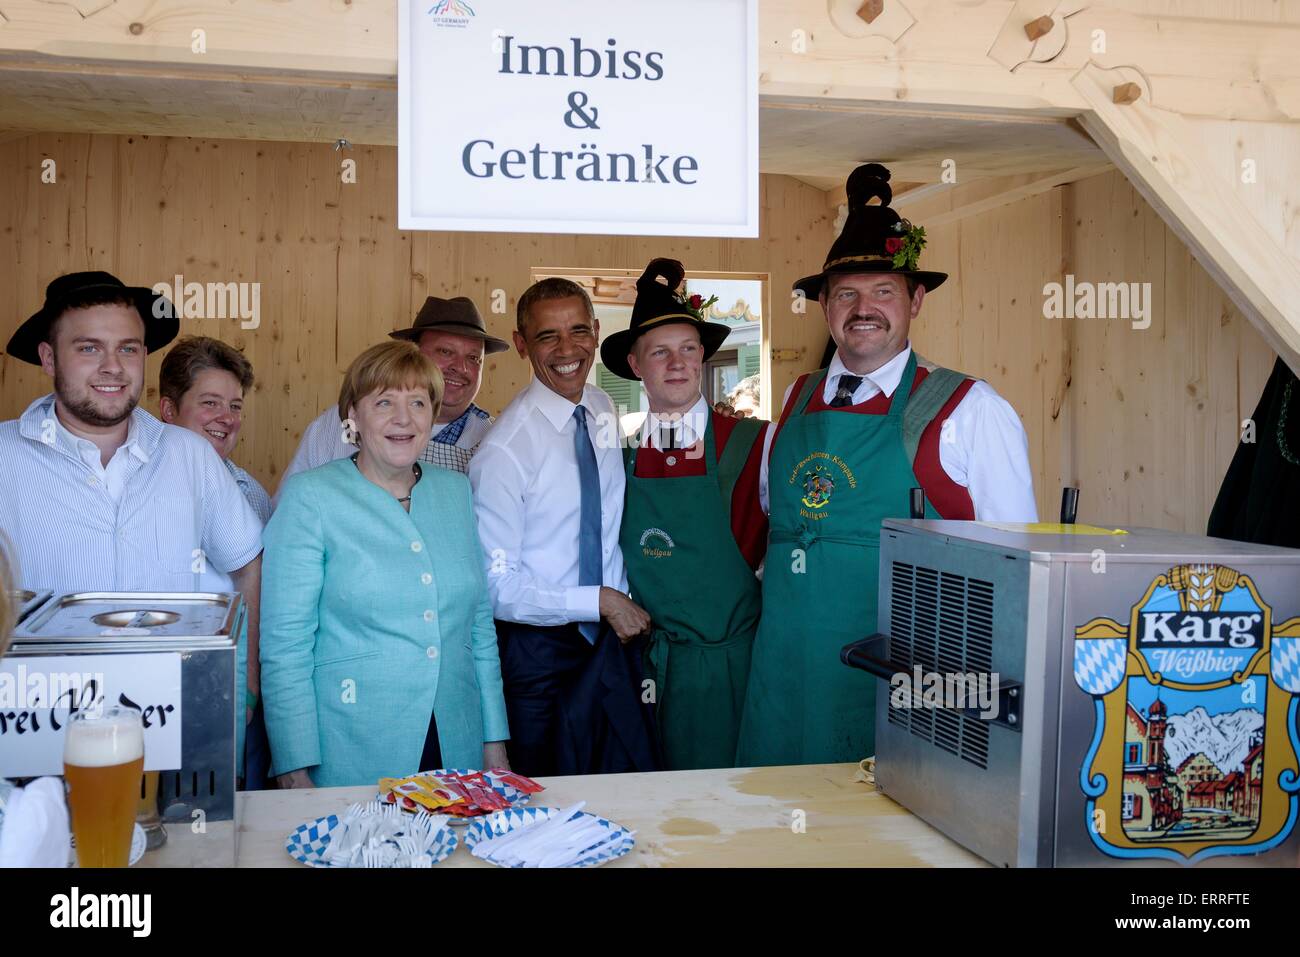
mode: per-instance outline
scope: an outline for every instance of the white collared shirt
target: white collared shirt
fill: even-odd
[[[149,456],[140,443],[140,431],[134,415],[129,421],[126,440],[114,453],[107,464],[103,465],[101,451],[92,441],[76,435],[66,428],[55,413],[49,417],[54,423],[59,443],[64,443],[93,471],[115,503],[120,502],[123,488],[129,478],[141,464],[148,461]]]
[[[161,591],[230,590],[229,573],[241,569],[260,554],[262,524],[209,441],[186,429],[162,423],[141,408],[134,409],[128,430],[133,448],[120,447],[106,468],[100,466],[97,448],[93,463],[67,430],[59,431],[50,394],[34,401],[19,419],[0,423],[0,458],[6,473],[0,485],[0,530],[11,542],[21,585],[67,593],[81,591]],[[108,483],[119,479],[122,484],[114,496]]]
[[[953,482],[968,489],[978,521],[1037,522],[1037,511],[1026,434],[1017,412],[987,383],[977,379],[954,409],[939,444],[940,465]],[[864,402],[881,392],[891,397],[899,385],[911,352],[910,342],[903,352],[863,378],[853,393],[852,404]],[[829,366],[822,390],[823,400],[829,404],[839,389],[841,375],[850,374],[837,351]],[[760,473],[760,501],[764,510],[769,511],[768,468],[773,429],[768,431]],[[793,385],[787,389],[777,415],[788,400]]]
[[[599,620],[599,586],[579,586],[580,481],[575,446],[574,405],[534,378],[505,409],[479,447],[469,467],[479,534],[496,619],[543,626]],[[609,395],[587,384],[581,401],[595,451],[601,487],[602,584],[627,593],[627,580],[618,539],[624,502],[625,476],[619,422]]]
[[[662,416],[651,410],[647,415],[641,432],[642,438],[641,444],[660,450],[664,449],[664,440],[669,429],[673,430],[675,434],[674,447],[678,449],[690,449],[703,438],[706,432],[710,413],[710,408],[701,394],[694,405],[683,414]]]

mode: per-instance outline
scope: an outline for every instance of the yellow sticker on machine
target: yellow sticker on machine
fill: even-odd
[[[1083,524],[977,522],[977,525],[1004,531],[1026,534],[1106,535],[1120,535],[1129,534],[1125,529],[1113,529]]]

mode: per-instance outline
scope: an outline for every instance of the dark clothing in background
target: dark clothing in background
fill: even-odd
[[[1263,544],[1300,548],[1300,381],[1280,357],[1267,383],[1253,417],[1254,442],[1241,441],[1229,467],[1209,519],[1208,532],[1209,536]]]

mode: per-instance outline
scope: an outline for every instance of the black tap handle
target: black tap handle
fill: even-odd
[[[925,497],[923,488],[915,487],[910,490],[910,518],[915,519],[925,519]]]
[[[1076,523],[1078,507],[1079,488],[1075,487],[1064,487],[1062,494],[1060,517],[1061,524],[1072,525]]]

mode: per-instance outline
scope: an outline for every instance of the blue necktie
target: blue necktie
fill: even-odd
[[[580,487],[579,582],[580,586],[602,585],[602,567],[601,500],[599,473],[594,449],[588,431],[584,407],[580,404],[572,413],[576,424],[575,439],[575,450],[579,473]],[[594,644],[599,633],[599,622],[581,622],[578,629],[589,643]]]

